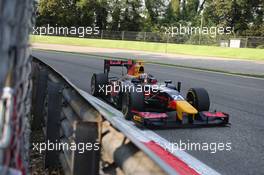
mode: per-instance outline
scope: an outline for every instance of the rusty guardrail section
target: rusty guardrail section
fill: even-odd
[[[130,137],[128,133],[120,132],[122,128],[118,128],[118,124],[109,118],[117,114],[108,112],[112,109],[102,110],[97,108],[99,107],[89,102],[84,96],[82,91],[77,88],[61,75],[48,65],[36,58],[33,58],[32,66],[33,84],[33,90],[32,101],[33,107],[32,111],[33,115],[32,127],[33,131],[42,128],[45,136],[45,142],[47,146],[51,142],[64,147],[59,150],[45,150],[45,168],[62,166],[65,174],[74,175],[99,174],[116,171],[126,174],[177,174],[169,167],[167,167],[161,162],[157,164],[158,158],[150,157],[148,152],[142,151],[142,144],[139,148],[139,143],[134,142],[132,137]],[[69,149],[68,145],[74,145],[79,146],[83,144],[89,143],[88,148],[89,151],[79,152],[80,150]],[[108,108],[110,107],[106,104],[100,108]]]

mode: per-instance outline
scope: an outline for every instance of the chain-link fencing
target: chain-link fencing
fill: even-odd
[[[208,45],[226,47],[230,47],[230,40],[235,39],[240,41],[240,48],[260,48],[264,47],[264,37],[246,36],[237,36],[224,34],[220,35],[192,34],[194,35],[186,34],[171,34],[163,32],[144,32],[122,31],[115,31],[101,30],[97,33],[90,33],[88,34],[84,32],[81,36],[77,33],[66,32],[66,28],[62,27],[62,28],[57,27],[57,30],[61,32],[53,34],[54,28],[49,29],[44,27],[45,28],[41,28],[38,34],[54,36],[61,36],[85,38],[98,39],[122,40],[129,41],[155,42],[162,43],[188,44],[201,45]]]

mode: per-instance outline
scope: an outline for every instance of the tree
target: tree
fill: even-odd
[[[77,0],[76,6],[79,12],[80,24],[83,26],[92,26],[95,22],[96,17],[95,14],[95,8],[97,5],[96,1],[94,0],[79,0],[78,2]]]
[[[147,12],[147,16],[150,20],[152,23],[153,24],[158,24],[163,17],[164,17],[165,13],[167,6],[166,8],[165,0],[145,0],[145,5]]]
[[[198,18],[196,17],[200,15],[198,14],[199,6],[200,1],[198,0],[187,0],[186,9],[186,13],[183,15],[186,15],[186,18],[187,20],[192,22],[193,23],[197,22],[195,20]]]
[[[209,27],[214,26],[232,27],[234,31],[237,35],[263,35],[264,15],[264,7],[263,0],[231,0],[227,1],[221,0],[39,0],[39,3],[37,15],[37,26],[40,26],[49,24],[53,26],[97,26],[101,29],[117,31],[123,30],[128,31],[147,31],[151,32],[161,31],[160,29],[164,26],[179,26],[180,24],[184,25],[199,26],[201,17],[203,16],[204,24]]]
[[[110,0],[108,1],[109,7],[109,12],[110,16],[109,29],[115,31],[119,31],[120,29],[121,14],[121,10],[124,8],[125,2],[123,0],[119,1],[121,0]]]
[[[194,23],[194,24],[198,21],[199,13],[199,7],[200,1],[198,0],[171,0],[169,4],[167,9],[165,23],[174,24],[183,23],[187,24],[190,23]]]
[[[140,31],[142,27],[142,19],[141,15],[140,15],[142,11],[141,10],[142,5],[140,0],[126,0],[126,4],[124,9],[122,13],[121,14],[121,19],[120,23],[121,25],[120,29],[122,30],[133,31]]]
[[[248,35],[244,32],[252,27],[253,25],[254,31],[256,26],[257,25],[261,26],[259,28],[263,25],[263,1],[261,0],[234,0],[230,1],[214,0],[207,0],[205,4],[205,9],[204,16],[207,23],[212,25],[229,26],[233,28],[234,32],[238,35]]]
[[[176,23],[177,22],[181,19],[181,5],[180,0],[171,0],[167,8],[166,14],[166,18],[164,19],[165,23],[172,24]]]
[[[58,13],[61,13],[61,10],[59,6],[56,1],[57,0],[50,0],[46,1],[44,0],[40,0],[38,7],[37,16],[37,25],[48,24],[55,25],[59,18],[58,15]]]
[[[117,1],[113,1],[109,2],[110,12],[110,17],[109,28],[112,30],[118,31],[122,30],[127,31],[140,31],[143,27],[143,17],[141,16],[143,12],[142,9],[142,4],[141,0],[115,0]]]
[[[109,8],[107,0],[100,0],[102,1],[97,1],[95,10],[96,18],[96,26],[97,26],[101,29],[106,29],[107,25],[108,10]]]
[[[45,25],[49,24],[55,26],[56,24],[62,26],[69,26],[76,25],[79,23],[78,18],[78,13],[76,10],[75,3],[76,5],[76,0],[40,0],[38,8],[37,19],[37,25]]]

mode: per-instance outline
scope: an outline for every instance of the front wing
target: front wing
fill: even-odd
[[[165,113],[149,112],[145,112],[133,111],[134,115],[132,120],[136,123],[142,126],[148,127],[167,128],[186,128],[205,127],[222,126],[226,126],[230,125],[229,120],[229,115],[225,113],[221,112],[199,112],[195,118],[196,119],[193,119],[187,116],[184,116],[182,121],[170,119],[168,115]]]

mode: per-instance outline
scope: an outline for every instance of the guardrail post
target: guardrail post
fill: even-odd
[[[74,124],[74,136],[76,145],[84,144],[86,149],[83,153],[79,153],[80,149],[75,151],[74,152],[72,168],[72,174],[75,175],[90,175],[88,174],[94,175],[99,174],[100,152],[99,129],[98,123],[94,122],[86,122],[76,121]],[[87,150],[86,148],[91,148],[91,150]]]
[[[47,82],[48,77],[48,73],[46,69],[38,70],[38,67],[36,67],[36,77],[34,77],[34,83],[33,100],[32,104],[34,104],[33,113],[33,117],[34,115],[32,122],[32,130],[36,130],[41,129],[43,121],[44,115],[44,103],[46,94]]]
[[[48,85],[47,90],[48,93],[47,98],[47,110],[46,127],[46,131],[45,129],[46,135],[46,142],[45,163],[45,167],[55,167],[59,166],[59,150],[56,150],[54,144],[59,143],[60,139],[60,126],[59,128],[60,122],[60,118],[62,106],[62,94],[61,92],[63,87],[61,84],[50,81],[48,81]]]

